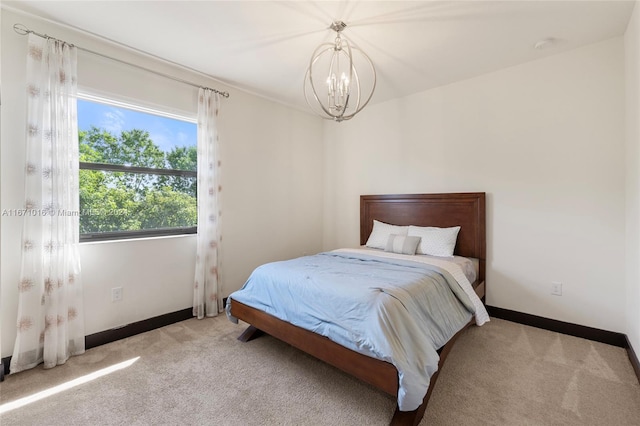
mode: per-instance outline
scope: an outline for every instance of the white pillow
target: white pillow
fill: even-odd
[[[412,236],[404,236],[395,234],[391,234],[389,237],[385,250],[385,251],[400,254],[415,255],[417,247],[420,241],[420,237]]]
[[[390,235],[394,234],[403,236],[407,236],[409,226],[397,226],[374,220],[373,223],[373,229],[365,245],[370,248],[385,249]]]
[[[426,254],[436,256],[448,257],[452,256],[454,251],[460,226],[447,228],[427,227],[409,226],[408,235],[413,236],[422,237],[416,252],[418,254]]]

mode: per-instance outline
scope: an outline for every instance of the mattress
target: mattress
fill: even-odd
[[[488,320],[486,311],[474,292],[460,264],[451,260],[431,259],[426,256],[412,257],[362,249],[343,249],[281,262],[274,262],[258,267],[240,290],[231,294],[227,300],[227,314],[230,320],[238,322],[231,314],[231,307],[234,300],[300,327],[327,337],[337,343],[362,354],[392,363],[397,369],[399,377],[398,405],[401,411],[412,411],[420,405],[428,387],[431,375],[437,370],[439,358],[437,351],[475,315],[477,324],[481,324]]]

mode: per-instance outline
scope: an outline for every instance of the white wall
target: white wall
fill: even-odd
[[[223,199],[222,235],[223,241],[221,276],[224,296],[239,288],[254,267],[267,261],[287,258],[321,250],[322,232],[322,167],[318,159],[322,157],[322,122],[318,118],[225,86],[209,79],[128,51],[56,25],[3,10],[2,17],[2,72],[4,83],[2,96],[0,158],[0,209],[20,208],[23,204],[23,168],[24,150],[26,38],[13,32],[13,24],[19,22],[41,33],[47,33],[77,45],[208,86],[230,91],[231,97],[222,101],[220,123]],[[195,236],[182,236],[139,240],[81,244],[81,255],[84,287],[86,333],[90,334],[192,306],[192,282],[195,256]],[[195,115],[197,89],[84,53],[78,53],[80,90],[141,103],[157,108]],[[21,221],[15,217],[1,217],[0,274],[0,315],[3,357],[11,355],[16,329]],[[116,286],[124,287],[124,301],[115,303],[110,302],[110,290]]]
[[[626,110],[626,230],[626,276],[627,286],[626,297],[627,335],[637,354],[640,349],[640,2],[637,1],[624,38],[625,54]]]
[[[625,331],[625,261],[625,138],[624,51],[621,37],[410,96],[370,106],[349,122],[325,124],[325,212],[324,249],[359,244],[358,196],[364,194],[486,191],[487,195],[487,301],[490,305],[613,331]],[[563,282],[563,296],[550,295],[551,281]]]

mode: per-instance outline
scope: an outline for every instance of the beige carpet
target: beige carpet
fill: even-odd
[[[73,358],[66,365],[45,371],[39,368],[8,377],[0,386],[0,405],[135,357],[140,357],[132,366],[0,415],[0,425],[387,425],[396,404],[392,398],[268,336],[244,344],[235,340],[244,327],[235,325],[222,316],[214,319],[190,320],[89,350],[85,355]],[[494,319],[484,327],[472,327],[461,336],[447,360],[421,425],[640,425],[640,388],[624,349]]]

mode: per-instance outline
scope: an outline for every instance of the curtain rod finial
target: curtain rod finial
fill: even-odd
[[[13,28],[15,32],[21,35],[25,35],[31,32],[25,25],[19,23],[15,23],[17,24],[14,24]]]

